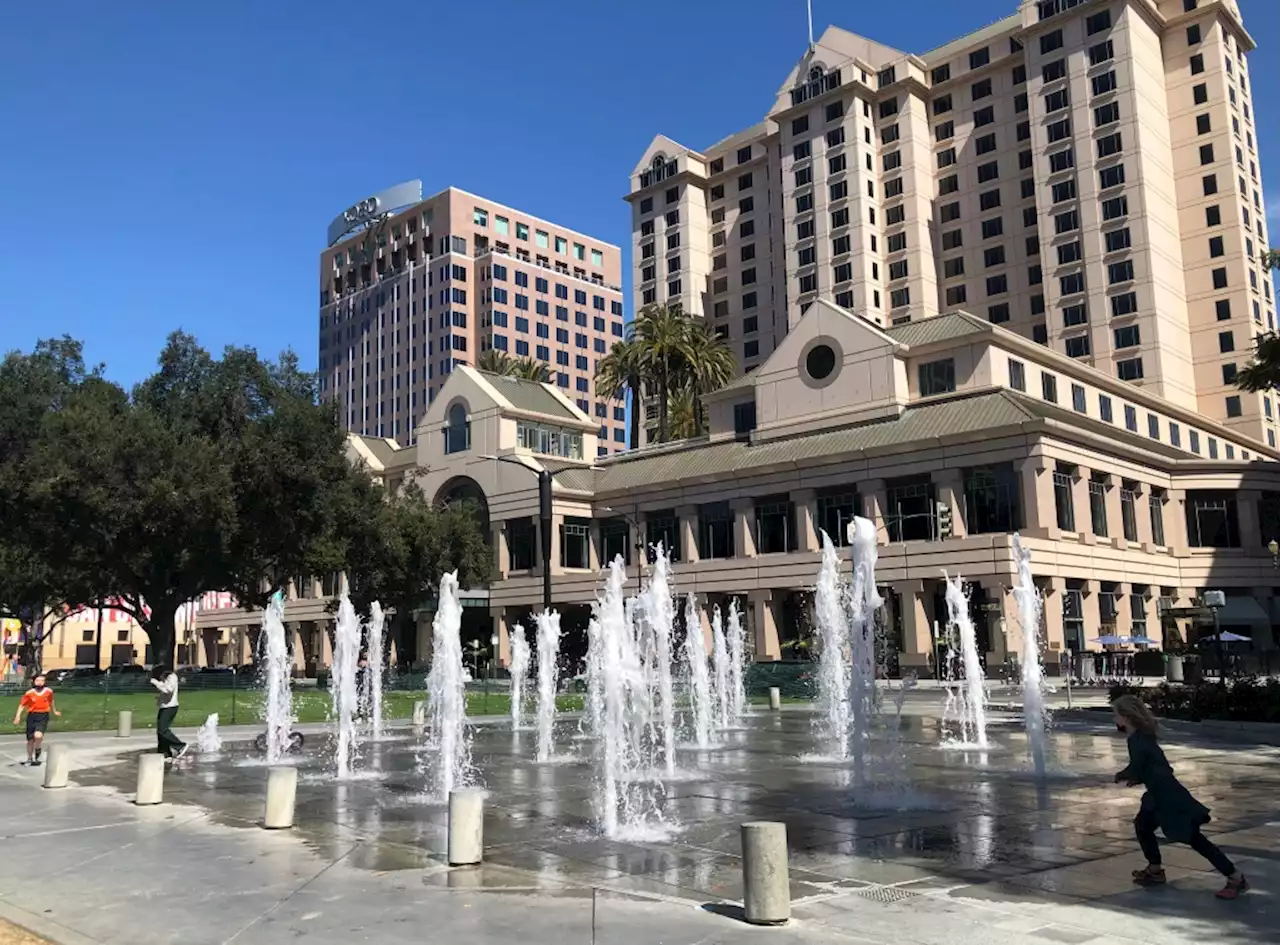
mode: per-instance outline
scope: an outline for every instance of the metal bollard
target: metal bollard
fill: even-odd
[[[412,725],[417,728],[425,726],[427,702],[420,700],[414,702],[412,713]]]
[[[118,719],[116,737],[126,738],[131,736],[132,726],[132,712],[129,710],[121,710],[118,714]]]
[[[43,782],[43,788],[64,788],[68,786],[70,767],[70,754],[67,746],[55,744],[48,747],[46,765]]]
[[[745,918],[748,923],[760,925],[782,925],[790,920],[790,898],[787,853],[786,824],[779,822],[750,822],[741,825],[741,836]]]
[[[138,755],[138,763],[135,804],[139,806],[144,806],[160,804],[163,799],[163,789],[165,769],[165,756],[155,751]]]
[[[781,711],[781,702],[780,689],[777,687],[770,687],[768,691],[769,699],[769,706],[772,711]]]
[[[265,808],[263,826],[267,829],[290,829],[294,823],[298,771],[296,767],[289,765],[272,766],[268,772]]]
[[[448,801],[448,863],[452,866],[479,864],[482,860],[483,840],[483,811],[484,791],[477,789],[465,789],[450,793]]]

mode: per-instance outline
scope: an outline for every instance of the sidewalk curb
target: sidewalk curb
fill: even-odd
[[[101,945],[99,940],[90,938],[72,929],[44,916],[30,912],[4,899],[0,899],[0,918],[27,933],[47,940],[56,945]]]

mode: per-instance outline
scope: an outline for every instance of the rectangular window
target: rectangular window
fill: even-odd
[[[989,47],[983,47],[974,51],[969,54],[969,69],[977,69],[990,63],[990,52]]]
[[[1099,169],[1099,183],[1100,189],[1106,189],[1120,185],[1125,182],[1125,174],[1124,163],[1110,167]]]
[[[1050,173],[1060,173],[1074,167],[1074,157],[1072,147],[1048,155]]]
[[[1111,156],[1120,152],[1122,148],[1122,138],[1120,133],[1118,132],[1106,136],[1097,140],[1096,145],[1098,158],[1101,159]]]
[[[1040,37],[1039,43],[1041,56],[1062,47],[1063,43],[1063,31],[1058,29]]]
[[[1104,239],[1106,252],[1110,253],[1129,248],[1131,244],[1130,233],[1129,227],[1126,227],[1104,233]]]
[[[1042,67],[1042,81],[1046,84],[1064,78],[1067,72],[1065,59],[1058,59],[1048,63]]]
[[[1114,329],[1114,347],[1120,349],[1139,346],[1141,342],[1140,339],[1140,330],[1138,325],[1130,325]]]
[[[1111,39],[1091,46],[1088,51],[1090,66],[1092,67],[1108,61],[1114,58],[1114,51]]]
[[[1093,77],[1091,80],[1091,91],[1094,96],[1102,95],[1115,90],[1117,87],[1116,71],[1111,70]]]
[[[1091,519],[1091,526],[1093,534],[1098,537],[1108,537],[1108,524],[1106,512],[1106,492],[1108,488],[1105,475],[1095,473],[1090,478],[1088,485]]]
[[[1003,231],[1002,222],[1001,218],[997,217],[989,220],[982,221],[982,235],[983,239],[989,239],[1001,235]]]
[[[1086,35],[1092,35],[1107,29],[1111,26],[1111,12],[1108,8],[1086,18]]]
[[[1127,196],[1122,195],[1102,201],[1102,209],[1104,221],[1116,219],[1128,215]]]
[[[1051,193],[1053,203],[1056,204],[1075,198],[1077,194],[1076,185],[1076,180],[1074,178],[1053,184]]]
[[[1058,214],[1054,216],[1055,230],[1055,234],[1060,235],[1079,229],[1079,219],[1078,212],[1074,209]]]
[[[1095,126],[1100,128],[1118,122],[1120,117],[1118,102],[1112,102],[1095,108],[1094,112]]]
[[[1060,293],[1063,295],[1069,295],[1079,293],[1084,291],[1084,276],[1082,272],[1075,272],[1060,277]]]
[[[1078,303],[1064,307],[1062,312],[1064,327],[1071,327],[1087,323],[1087,308],[1085,303]]]
[[[1051,114],[1064,109],[1068,107],[1069,103],[1068,90],[1065,88],[1055,91],[1044,97],[1045,110],[1046,114]]]
[[[1099,401],[1099,415],[1102,420],[1109,423],[1113,422],[1113,408],[1111,398],[1105,395],[1100,394],[1098,399]]]
[[[1070,118],[1064,118],[1047,125],[1047,131],[1048,141],[1052,143],[1069,138],[1071,134],[1071,125]]]
[[[1001,203],[999,189],[980,193],[980,210],[985,212],[999,207]]]
[[[1074,489],[1073,479],[1076,468],[1059,462],[1052,474],[1057,525],[1059,529],[1070,532],[1075,532],[1073,493]],[[1064,605],[1064,615],[1066,610]]]
[[[992,80],[988,78],[975,83],[971,87],[971,98],[975,102],[992,94]]]
[[[1118,317],[1133,314],[1137,311],[1137,304],[1136,293],[1130,292],[1111,297],[1111,308],[1113,317]]]
[[[1065,352],[1068,357],[1079,358],[1088,356],[1090,352],[1089,337],[1086,335],[1065,338],[1064,346]]]
[[[1117,375],[1121,380],[1128,381],[1133,381],[1142,379],[1144,375],[1143,364],[1141,357],[1117,362]]]

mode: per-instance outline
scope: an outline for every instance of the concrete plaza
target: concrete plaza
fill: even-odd
[[[296,829],[281,833],[259,828],[266,771],[234,732],[218,756],[200,756],[167,777],[165,804],[143,809],[130,804],[136,754],[149,740],[54,734],[74,749],[77,767],[68,790],[42,790],[39,769],[18,768],[20,740],[0,738],[0,842],[0,916],[60,943],[235,943],[405,941],[690,945],[744,941],[1023,945],[1037,942],[1088,945],[1274,942],[1280,918],[1274,891],[1280,884],[1280,750],[1260,746],[1226,745],[1171,732],[1165,746],[1179,774],[1215,814],[1207,831],[1248,874],[1255,889],[1235,904],[1212,898],[1220,879],[1188,848],[1167,846],[1168,888],[1133,889],[1128,873],[1142,863],[1130,827],[1140,795],[1109,783],[1124,761],[1124,742],[1101,720],[1060,723],[1052,737],[1054,775],[1042,786],[1026,773],[1025,744],[1017,719],[996,715],[988,753],[940,749],[936,702],[922,695],[902,719],[899,781],[860,803],[846,766],[800,761],[815,749],[810,712],[757,713],[717,751],[681,755],[681,777],[667,784],[666,809],[679,830],[661,843],[603,840],[591,827],[591,766],[585,762],[533,763],[533,734],[495,723],[475,727],[475,759],[488,790],[485,863],[477,868],[450,869],[444,864],[445,810],[423,800],[414,737],[406,728],[364,751],[361,778],[337,784],[327,772],[320,736],[311,739],[301,768]],[[781,820],[788,826],[794,920],[786,928],[754,929],[736,918],[741,897],[738,824],[751,820]],[[558,727],[558,752],[585,753],[574,719]]]

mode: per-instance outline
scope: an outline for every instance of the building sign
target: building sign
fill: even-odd
[[[420,180],[413,180],[395,186],[358,202],[345,210],[332,221],[328,228],[328,245],[331,246],[353,231],[381,217],[421,201],[422,197],[422,185]]]

